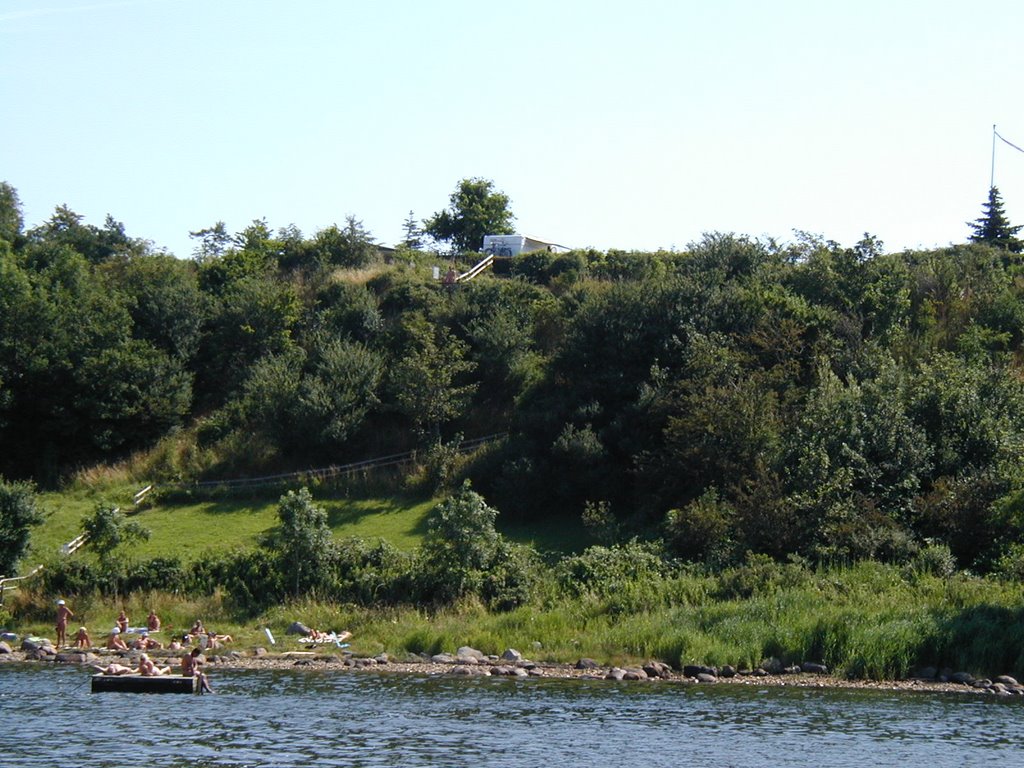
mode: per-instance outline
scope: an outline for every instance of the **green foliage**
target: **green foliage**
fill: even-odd
[[[998,188],[994,186],[989,191],[987,202],[983,205],[984,213],[972,223],[968,223],[973,231],[969,238],[973,242],[987,244],[1011,253],[1020,253],[1024,248],[1024,242],[1015,236],[1022,229],[1022,225],[1011,226],[1003,209],[1003,204]]]
[[[327,587],[335,554],[335,550],[325,510],[314,504],[309,489],[303,488],[298,491],[290,491],[281,497],[278,508],[279,527],[265,541],[265,546],[273,552],[280,562],[279,570],[291,594],[295,596]]]
[[[435,441],[439,439],[441,426],[458,416],[468,403],[476,385],[465,381],[465,376],[475,368],[475,363],[465,359],[467,346],[446,328],[430,324],[424,317],[412,316],[403,321],[404,350],[389,371],[388,387],[397,409],[412,422],[421,439],[431,438]]]
[[[0,576],[15,575],[17,563],[28,547],[32,525],[37,525],[43,521],[42,514],[38,507],[34,484],[26,481],[7,481],[0,475]]]
[[[723,500],[716,488],[710,487],[699,497],[680,509],[671,509],[666,514],[664,526],[667,549],[674,554],[688,560],[704,560],[714,563],[722,563],[728,559],[735,520],[735,511],[729,503]]]
[[[370,233],[360,221],[350,214],[343,229],[334,225],[318,232],[314,238],[311,247],[317,261],[320,265],[353,268],[365,267],[377,258],[378,251]]]
[[[98,502],[95,507],[93,513],[82,520],[82,532],[87,535],[87,546],[97,555],[102,570],[114,573],[115,554],[121,547],[149,538],[150,532],[137,522],[129,520],[119,509],[103,502]]]
[[[456,190],[450,197],[448,209],[437,213],[424,222],[423,231],[436,240],[450,243],[456,252],[474,252],[481,250],[484,236],[490,234],[511,234],[514,215],[510,212],[508,195],[494,190],[493,182],[477,178],[468,178],[460,181]]]
[[[527,601],[531,590],[534,568],[530,567],[531,554],[505,541],[495,528],[498,512],[487,505],[482,496],[473,491],[467,480],[461,489],[432,510],[427,520],[427,534],[421,550],[420,572],[417,581],[424,596],[438,602],[449,602],[468,596],[477,596],[495,608],[506,609]]]

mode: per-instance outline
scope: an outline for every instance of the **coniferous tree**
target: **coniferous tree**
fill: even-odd
[[[1024,242],[1016,236],[1024,225],[1011,225],[1008,220],[1003,209],[1003,203],[998,188],[993,185],[989,191],[988,201],[983,206],[984,211],[983,215],[974,221],[968,223],[974,233],[968,237],[971,242],[988,244],[1012,253],[1021,253],[1024,249]]]
[[[411,250],[421,250],[423,242],[423,231],[414,217],[414,213],[411,209],[407,218],[403,224],[403,230],[405,234],[402,244]]]

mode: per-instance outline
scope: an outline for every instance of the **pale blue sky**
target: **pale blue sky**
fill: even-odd
[[[443,208],[461,177],[484,177],[510,196],[520,232],[576,247],[643,249],[683,247],[710,230],[789,239],[796,228],[852,245],[867,230],[893,250],[962,242],[988,191],[993,123],[1007,139],[1024,147],[1024,3],[1013,1],[667,1],[595,2],[447,0],[422,1],[0,0],[0,176],[18,189],[30,227],[65,203],[97,226],[109,212],[135,235],[186,258],[193,249],[188,233],[223,219],[232,233],[263,216],[274,229],[294,222],[307,236],[354,213],[381,243],[395,243],[410,208],[419,220]],[[1024,154],[998,146],[995,175],[1012,222],[1024,224]]]

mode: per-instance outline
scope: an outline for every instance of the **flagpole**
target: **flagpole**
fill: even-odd
[[[992,129],[992,152],[991,165],[990,186],[991,190],[994,186],[994,170],[995,156],[996,134],[996,124],[993,124]]]

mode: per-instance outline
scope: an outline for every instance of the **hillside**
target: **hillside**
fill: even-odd
[[[50,222],[0,242],[0,471],[7,480],[30,478],[46,491],[65,487],[82,467],[123,467],[133,483],[166,485],[335,465],[415,450],[414,487],[441,499],[468,479],[505,526],[556,528],[561,551],[582,549],[591,542],[664,541],[666,556],[719,568],[742,563],[749,554],[814,563],[909,562],[930,545],[948,546],[957,567],[984,573],[1015,572],[1024,552],[1024,272],[1015,244],[976,242],[935,250],[889,253],[870,235],[851,247],[803,234],[788,244],[714,233],[678,252],[539,252],[495,260],[492,270],[464,283],[446,285],[432,277],[437,254],[407,249],[382,254],[355,222],[305,238],[294,230],[275,233],[264,223],[205,242],[201,258],[185,262],[154,252],[119,228],[92,228],[64,208]],[[191,538],[223,522],[250,544],[267,528],[274,499],[260,499],[249,513],[238,507],[183,510]],[[329,505],[330,529],[386,536],[403,549],[419,540],[416,524]],[[147,510],[155,535],[142,552],[165,550],[174,525]],[[457,450],[463,439],[501,433],[506,439],[467,458]],[[54,518],[46,536],[68,537],[74,525]]]

